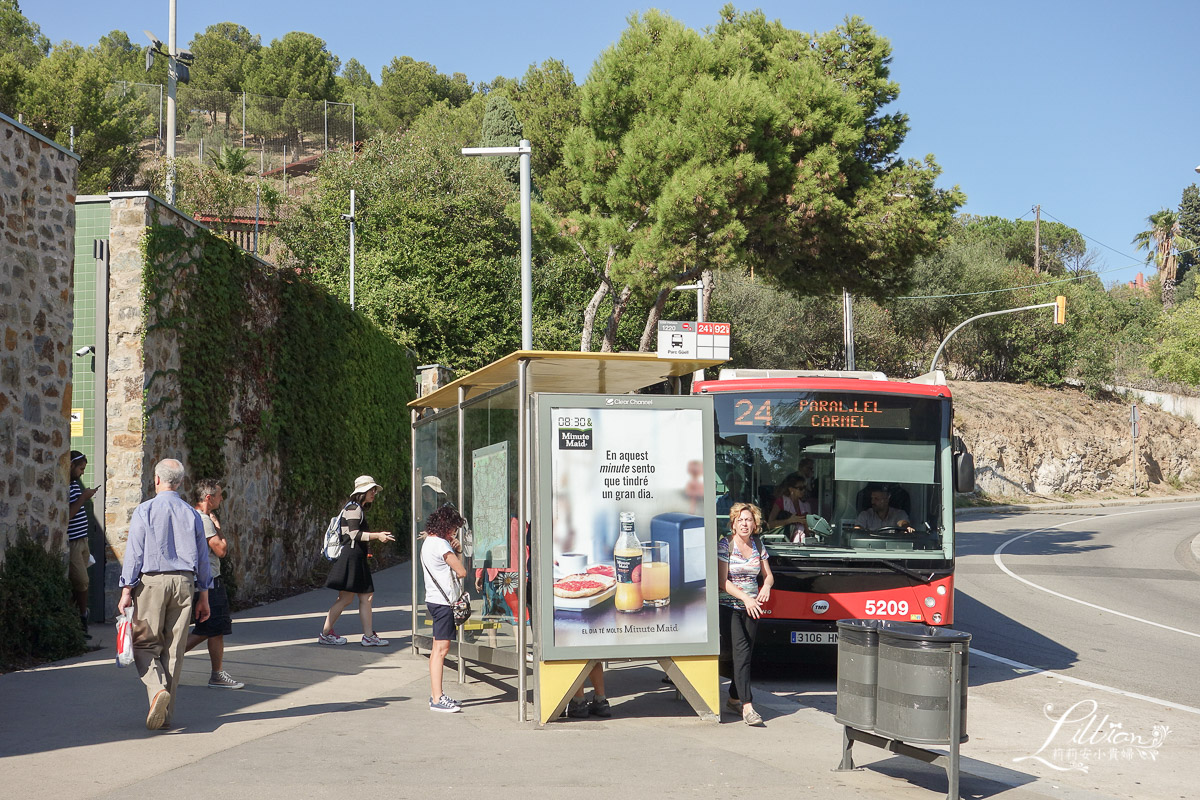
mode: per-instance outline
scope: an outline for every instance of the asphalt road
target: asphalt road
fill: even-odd
[[[973,633],[972,648],[1060,674],[1200,709],[1200,687],[1195,666],[1200,662],[1200,574],[1190,544],[1200,533],[1200,503],[1105,509],[1075,509],[1008,516],[986,516],[959,523],[955,627]]]

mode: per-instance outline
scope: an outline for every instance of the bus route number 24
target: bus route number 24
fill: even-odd
[[[909,612],[909,603],[905,600],[867,600],[865,604],[864,612],[866,616],[888,617],[903,616],[907,616]]]

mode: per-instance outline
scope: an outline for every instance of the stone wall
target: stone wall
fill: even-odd
[[[0,114],[0,272],[0,524],[0,557],[19,533],[24,530],[53,550],[65,551],[67,519],[71,388],[71,341],[73,318],[74,207],[78,157],[5,116]]]
[[[143,237],[150,223],[196,229],[200,225],[149,194],[135,192],[112,194],[112,228],[109,235],[108,432],[107,496],[104,517],[109,543],[122,561],[134,508],[154,494],[154,466],[164,458],[179,458],[187,469],[188,455],[180,419],[179,346],[174,330],[152,325],[143,302]],[[229,435],[224,448],[229,475],[214,475],[228,487],[228,496],[221,508],[222,530],[229,541],[229,554],[222,560],[222,573],[254,594],[253,588],[270,587],[293,581],[311,569],[313,558],[289,559],[279,534],[290,522],[276,517],[280,487],[280,466],[275,454],[246,449],[240,437]],[[190,502],[192,484],[204,476],[188,473],[180,493]],[[235,387],[234,407],[246,408],[241,387]],[[176,293],[162,307],[168,313],[175,302],[188,302]],[[267,307],[260,318],[268,325],[275,315]],[[191,259],[192,253],[179,253],[179,261]]]
[[[226,498],[218,514],[231,549],[222,562],[222,573],[238,587],[238,596],[245,599],[306,579],[319,557],[315,527],[310,538],[296,534],[328,519],[328,511],[289,507],[281,501],[281,467],[277,453],[264,450],[260,442],[240,431],[237,421],[268,410],[249,386],[235,386],[230,409],[235,428],[226,434],[223,449],[228,471],[224,476],[193,475],[180,415],[179,346],[174,329],[154,325],[143,299],[143,239],[149,224],[178,226],[195,231],[199,224],[147,193],[113,193],[111,203],[107,415],[108,423],[105,528],[113,552],[123,561],[130,520],[137,505],[153,495],[153,468],[163,457],[179,458],[187,473],[181,493],[190,503],[195,480],[215,476],[227,489]],[[253,296],[255,324],[268,330],[279,317],[278,297]],[[190,299],[174,293],[161,304],[163,313]],[[195,253],[178,253],[178,263],[190,261]],[[259,261],[262,269],[274,272],[273,266]]]

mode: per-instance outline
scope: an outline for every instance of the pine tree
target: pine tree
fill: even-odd
[[[1183,190],[1178,216],[1181,234],[1188,239],[1194,242],[1200,242],[1200,188],[1195,184],[1191,184]],[[1193,267],[1200,263],[1200,253],[1193,250],[1180,253],[1178,271],[1180,280],[1186,277]]]
[[[514,109],[507,99],[495,93],[491,93],[488,97],[482,124],[482,147],[505,147],[518,145],[522,137],[523,129]],[[519,158],[515,157],[494,160],[510,182],[515,184],[519,182],[520,176]]]

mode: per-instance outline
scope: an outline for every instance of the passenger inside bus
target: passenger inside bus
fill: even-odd
[[[747,502],[748,498],[744,493],[744,481],[740,473],[732,469],[724,478],[726,491],[716,499],[716,514],[727,516],[732,505],[739,502]]]
[[[907,509],[897,507],[892,504],[893,496],[891,491],[883,484],[872,484],[859,495],[869,499],[869,506],[860,512],[855,520],[855,525],[873,532],[888,528],[893,528],[900,532],[911,534],[916,532],[910,522],[910,515]],[[907,498],[897,498],[898,502]]]
[[[793,473],[784,478],[776,491],[766,526],[768,530],[783,528],[784,535],[791,541],[800,542],[806,527],[806,515],[813,511],[804,498],[807,493],[805,486],[808,482],[798,473]]]

